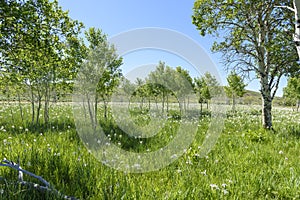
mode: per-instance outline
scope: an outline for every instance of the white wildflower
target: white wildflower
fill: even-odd
[[[214,189],[219,190],[219,189],[218,185],[214,184],[210,184],[211,189]]]
[[[281,150],[280,149],[279,154],[283,154],[283,151]]]

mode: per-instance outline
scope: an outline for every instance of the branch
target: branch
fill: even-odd
[[[271,97],[273,100],[278,89],[280,81],[280,79],[283,74],[280,74],[276,83],[272,88],[274,88],[274,89],[273,93]]]
[[[2,166],[11,168],[17,170],[19,173],[19,177],[18,175],[19,180],[18,181],[21,185],[26,186],[30,186],[34,188],[43,192],[45,191],[52,192],[56,193],[56,194],[65,199],[72,200],[78,200],[74,197],[70,197],[62,194],[57,190],[51,187],[49,182],[48,182],[40,176],[34,174],[28,171],[21,168],[20,165],[11,161],[4,159],[0,164],[0,168]],[[28,175],[37,179],[45,185],[46,186],[37,185],[39,184],[23,181],[23,173],[27,174]],[[7,181],[4,178],[0,177],[0,180],[4,180]]]
[[[288,9],[293,12],[295,12],[295,9],[292,8],[288,6],[273,6],[276,8],[283,8]]]
[[[7,163],[5,164],[0,163],[0,166],[4,166],[9,167],[13,169],[18,170],[18,171],[26,174],[37,179],[41,182],[47,187],[50,187],[50,184],[40,176],[38,176],[30,172],[23,169],[17,164],[11,161],[9,161],[5,159],[1,162]],[[19,181],[23,181],[22,175],[19,172]]]

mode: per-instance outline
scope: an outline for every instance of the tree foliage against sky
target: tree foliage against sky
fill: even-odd
[[[235,73],[237,72],[232,71],[228,76],[227,78],[228,86],[225,86],[224,88],[227,96],[232,99],[232,109],[235,110],[235,106],[236,102],[235,101],[237,97],[241,97],[246,93],[245,86],[246,88],[246,84],[243,81],[242,77],[237,74]]]
[[[286,87],[284,89],[284,97],[288,99],[292,104],[296,105],[297,108],[296,108],[298,112],[300,105],[300,78],[298,77],[291,77],[288,81],[288,83]]]
[[[213,51],[221,52],[223,55],[224,62],[228,68],[233,69],[238,73],[246,73],[244,74],[254,73],[260,81],[262,100],[262,111],[263,109],[262,123],[265,128],[272,128],[272,100],[274,99],[281,77],[299,71],[299,65],[295,62],[298,60],[292,34],[287,33],[285,30],[294,30],[294,17],[293,13],[283,10],[276,6],[291,6],[293,2],[290,0],[286,1],[272,0],[263,1],[257,0],[246,1],[236,0],[229,0],[225,1],[219,0],[196,0],[194,6],[193,23],[197,28],[202,36],[209,34],[219,38],[212,47]]]
[[[77,47],[73,45],[77,39],[83,24],[70,18],[67,13],[62,10],[57,1],[41,0],[14,1],[6,0],[0,3],[1,12],[0,13],[0,62],[1,64],[0,69],[1,75],[13,85],[17,85],[28,92],[28,97],[32,105],[32,120],[39,124],[42,101],[44,102],[44,122],[47,123],[49,116],[48,112],[50,97],[55,92],[58,87],[72,79],[72,75],[76,72],[76,68],[74,57],[69,53],[71,47]]]

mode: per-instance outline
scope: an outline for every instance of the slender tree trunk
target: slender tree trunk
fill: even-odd
[[[297,106],[296,111],[298,112],[299,111],[300,103],[300,99],[298,99],[297,102]]]
[[[200,106],[200,111],[202,115],[203,110],[203,106],[201,101]]]
[[[35,118],[35,102],[33,90],[34,89],[30,88],[31,96],[31,102],[32,116],[32,121],[31,119],[33,125]]]
[[[39,122],[39,117],[42,105],[41,99],[42,100],[39,96],[38,98],[38,104],[36,118],[36,124],[38,125],[40,121]]]
[[[86,106],[84,98],[82,100],[82,104],[84,112],[85,119],[87,119]]]
[[[107,114],[108,104],[107,106],[108,103],[105,99],[104,102],[104,118],[107,119],[108,113]]]
[[[49,118],[49,107],[50,95],[50,91],[48,85],[45,90],[45,95],[44,110],[44,123],[47,124],[48,124]]]
[[[95,103],[94,108],[94,119],[95,125],[94,123],[95,127],[98,121],[97,118],[98,104],[98,94],[95,95],[95,100],[94,105]]]
[[[93,113],[93,107],[92,109],[93,106],[89,96],[89,94],[87,94],[87,100],[88,106],[87,104],[88,108],[89,114],[91,122],[93,129],[95,128],[95,125]]]
[[[149,96],[148,101],[148,108],[150,111],[151,107],[151,98]]]
[[[295,28],[294,41],[296,42],[296,46],[299,59],[300,61],[300,43],[299,45],[300,41],[300,1],[298,0],[293,0],[295,15]]]
[[[21,102],[21,98],[19,92],[17,94],[18,98],[18,102],[19,106],[20,114],[22,122],[24,122],[23,110],[22,107]]]
[[[37,90],[37,104],[38,102],[37,109],[36,120],[36,124],[39,125],[40,121],[40,114],[42,106],[42,94],[39,88]]]
[[[235,111],[235,108],[236,100],[234,95],[232,95],[232,110]]]
[[[165,94],[163,90],[162,97],[162,113],[164,113],[164,109],[165,99]]]
[[[167,93],[166,98],[167,110],[167,114],[169,111],[169,95]]]

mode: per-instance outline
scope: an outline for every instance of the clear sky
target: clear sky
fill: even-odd
[[[222,63],[221,54],[211,53],[210,49],[215,39],[209,36],[204,37],[200,36],[196,28],[192,23],[191,17],[193,13],[192,11],[194,0],[182,0],[178,1],[172,0],[102,0],[58,0],[59,4],[62,6],[63,10],[69,10],[69,14],[72,18],[80,21],[84,23],[86,28],[93,27],[100,28],[103,32],[107,34],[109,38],[126,31],[139,28],[154,27],[171,29],[184,34],[192,39],[196,42],[206,51],[208,55],[216,65],[222,80],[222,84],[226,86],[226,78],[227,74]],[[124,56],[124,65],[122,69],[125,73],[129,66],[133,67],[158,63],[159,60],[165,61],[167,65],[175,67],[179,65],[191,72],[192,75],[196,75],[193,70],[186,61],[173,55],[163,52],[155,52],[148,51],[138,52]],[[258,91],[259,89],[259,84],[257,80],[252,80],[250,83],[247,79],[248,84],[247,89]],[[282,89],[286,84],[286,80],[282,80],[276,96],[282,96]]]

